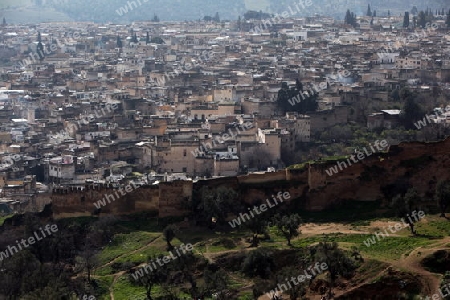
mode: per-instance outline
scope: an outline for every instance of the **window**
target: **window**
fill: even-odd
[[[183,151],[183,156],[186,157],[187,155],[187,151],[185,148]]]
[[[187,171],[187,167],[183,167],[182,170],[182,172],[186,173]]]

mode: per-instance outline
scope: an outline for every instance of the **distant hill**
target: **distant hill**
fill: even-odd
[[[162,21],[173,20],[181,21],[203,19],[205,15],[213,16],[218,12],[221,19],[229,19],[236,20],[239,15],[243,15],[248,10],[260,10],[271,13],[280,13],[297,4],[301,0],[267,0],[261,1],[247,0],[126,0],[7,0],[1,0],[0,5],[0,17],[6,17],[10,23],[30,23],[54,21],[86,21],[124,23],[141,20],[150,20],[156,13]],[[317,13],[333,16],[342,19],[347,9],[349,9],[359,15],[365,15],[369,2],[372,9],[377,11],[377,16],[387,15],[388,10],[395,16],[411,10],[414,5],[420,10],[431,8],[433,12],[437,9],[450,9],[450,2],[446,0],[425,0],[421,1],[399,0],[310,0],[313,4],[304,8],[299,15],[306,16],[311,16]],[[137,7],[133,6],[128,6],[128,2],[135,2]]]

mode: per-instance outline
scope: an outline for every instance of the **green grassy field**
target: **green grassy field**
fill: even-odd
[[[349,228],[366,232],[359,234],[346,234],[338,232],[329,234],[302,235],[292,240],[292,247],[300,249],[322,242],[337,242],[342,249],[350,250],[355,247],[359,250],[364,260],[358,272],[360,277],[376,280],[377,276],[393,262],[404,259],[413,251],[419,247],[425,250],[450,234],[450,222],[435,215],[427,215],[425,220],[416,223],[417,236],[412,236],[407,228],[397,232],[395,236],[390,236],[380,240],[368,247],[363,242],[368,238],[373,237],[373,233],[382,229],[377,227],[370,226],[371,221],[386,222],[398,222],[398,218],[381,218],[362,220],[351,222],[344,222]],[[124,232],[116,235],[110,244],[105,247],[99,256],[100,266],[93,273],[97,281],[105,292],[97,299],[110,299],[110,290],[114,295],[114,299],[123,300],[130,299],[130,294],[135,299],[145,299],[145,289],[139,286],[135,286],[130,283],[126,272],[119,272],[109,263],[135,265],[146,263],[152,255],[167,254],[165,241],[162,237],[162,228],[152,221],[133,220],[119,223]],[[183,243],[192,243],[194,247],[194,254],[210,258],[219,254],[250,251],[248,241],[251,236],[250,232],[244,230],[222,233],[216,232],[203,228],[183,229],[171,243],[176,247]],[[239,271],[228,273],[230,280],[229,286],[240,291],[238,299],[252,299],[251,286],[251,281]],[[261,241],[259,246],[278,250],[291,249],[275,227],[268,227],[270,239]],[[323,223],[328,219],[334,220],[343,218],[342,214],[334,210],[334,215],[331,211],[318,214],[302,214],[307,218],[320,219]],[[152,291],[152,296],[164,295],[164,286],[155,286]],[[88,220],[79,220],[82,224]]]

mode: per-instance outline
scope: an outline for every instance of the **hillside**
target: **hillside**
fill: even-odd
[[[144,276],[145,280],[134,283],[132,275],[160,255],[168,255],[163,229],[169,220],[158,220],[142,214],[120,219],[75,218],[56,221],[60,230],[54,238],[47,238],[37,246],[33,246],[0,263],[8,272],[0,273],[0,279],[4,284],[0,288],[0,297],[12,291],[21,291],[22,299],[73,299],[91,295],[103,300],[190,299],[194,293],[206,295],[205,299],[269,300],[265,293],[284,280],[287,273],[296,276],[309,266],[317,262],[329,261],[314,254],[320,242],[330,245],[335,242],[354,270],[337,277],[332,287],[333,299],[378,299],[382,296],[386,299],[419,299],[417,295],[426,296],[436,294],[442,281],[447,283],[450,278],[444,273],[450,262],[450,222],[436,215],[426,214],[425,218],[416,223],[416,235],[412,235],[406,227],[367,247],[367,239],[374,239],[374,234],[400,222],[397,217],[369,219],[363,214],[369,207],[361,203],[351,208],[351,213],[361,217],[353,222],[335,221],[350,213],[349,208],[338,208],[328,211],[313,213],[300,213],[304,221],[299,228],[300,235],[292,239],[291,246],[286,246],[286,240],[274,226],[269,226],[265,234],[259,234],[259,247],[251,247],[252,234],[246,226],[233,230],[224,224],[213,230],[178,222],[179,229],[171,243],[177,250],[183,244],[193,246],[192,255],[186,254],[154,271],[159,277]],[[311,300],[319,300],[329,289],[329,273],[325,272],[314,277],[309,283],[301,286],[301,292]],[[7,228],[0,236],[0,249],[4,249],[7,241],[18,237],[30,229],[30,223],[38,224],[34,217],[16,218],[14,222],[16,226]],[[42,224],[55,222],[41,215]],[[212,299],[211,294],[223,293],[222,297]],[[27,288],[25,282],[35,282]],[[20,272],[21,276],[15,277],[15,272]],[[153,282],[148,293],[149,282]],[[291,290],[285,292],[286,299]],[[248,269],[249,264],[255,269]]]

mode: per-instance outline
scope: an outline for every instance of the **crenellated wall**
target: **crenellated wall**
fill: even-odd
[[[212,188],[224,186],[238,191],[241,200],[250,204],[258,200],[263,200],[280,191],[291,193],[291,201],[296,201],[299,206],[307,210],[321,210],[346,200],[374,201],[379,200],[389,201],[389,190],[395,190],[399,183],[415,187],[423,197],[433,195],[438,180],[450,179],[450,138],[444,141],[432,143],[402,143],[396,146],[391,146],[388,153],[378,153],[359,161],[331,176],[326,173],[327,169],[336,166],[336,161],[318,162],[308,165],[301,169],[287,169],[276,172],[205,180],[201,180],[195,183],[191,181],[178,181],[161,183],[157,186],[147,186],[141,187],[102,208],[100,215],[109,214],[126,214],[151,210],[158,211],[160,217],[188,215],[194,192],[205,186]],[[54,216],[58,218],[73,216],[90,216],[96,211],[93,203],[108,194],[118,191],[109,185],[89,185],[84,188],[59,188],[53,190],[52,205]]]
[[[52,208],[55,218],[90,216],[95,214],[98,210],[94,204],[106,196],[110,196],[111,202],[100,208],[100,215],[106,215],[115,214],[113,215],[128,214],[143,211],[159,211],[159,205],[160,189],[156,186],[143,186],[133,190],[129,193],[122,196],[120,192],[111,185],[103,185],[87,185],[83,188],[78,187],[60,188],[53,189],[52,200]]]
[[[192,197],[193,189],[193,181],[183,181],[178,181],[159,183],[159,204],[158,209],[159,213],[159,217],[164,217],[181,216],[189,214],[191,206]]]
[[[314,164],[309,167],[309,176],[310,188],[308,205],[305,209],[316,210],[322,209],[333,203],[349,199],[364,201],[387,200],[385,191],[387,187],[398,188],[401,183],[409,187],[414,187],[423,197],[433,195],[438,181],[450,178],[450,139],[441,142],[429,143],[404,143],[390,147],[388,153],[375,154],[338,172],[332,176],[328,176],[325,172],[328,168],[336,166],[336,162],[329,162],[325,164]]]

